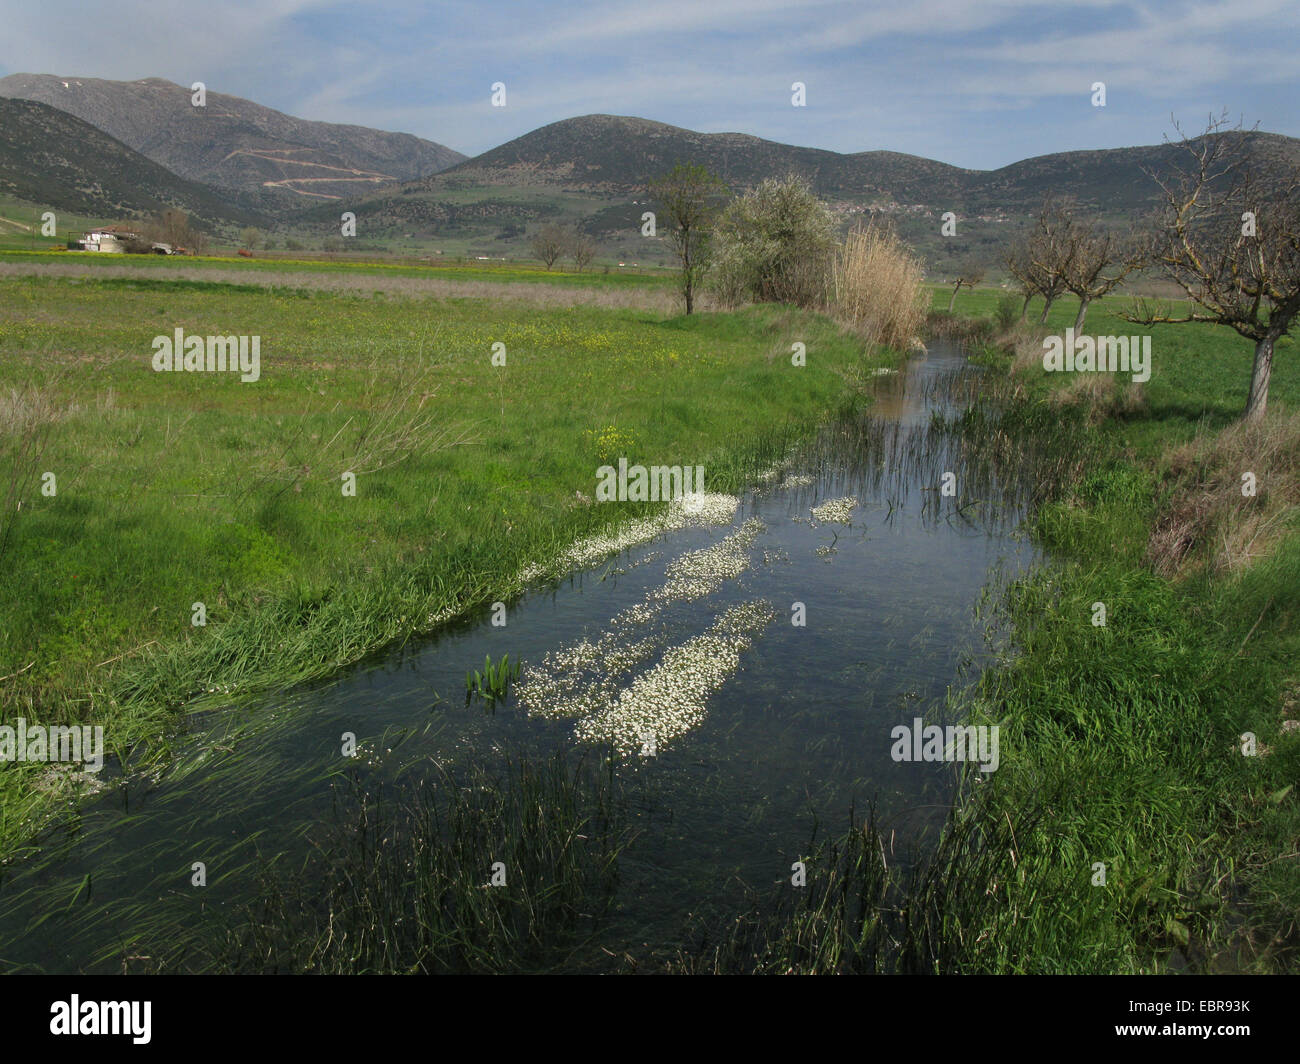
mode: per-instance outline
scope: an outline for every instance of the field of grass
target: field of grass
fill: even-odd
[[[1019,658],[985,678],[987,712],[1007,722],[1010,740],[1024,752],[986,797],[985,819],[1052,794],[1051,817],[1019,845],[1018,928],[990,936],[997,967],[1129,971],[1184,964],[1195,970],[1296,970],[1300,905],[1300,731],[1283,732],[1283,720],[1300,718],[1300,502],[1295,492],[1296,443],[1290,413],[1300,409],[1300,364],[1294,339],[1279,344],[1271,391],[1269,424],[1229,460],[1231,481],[1252,470],[1262,486],[1254,499],[1230,490],[1222,525],[1190,550],[1189,563],[1166,580],[1153,574],[1152,531],[1182,499],[1200,506],[1208,492],[1172,468],[1171,456],[1200,433],[1210,453],[1245,407],[1252,345],[1226,329],[1169,325],[1152,333],[1152,375],[1135,401],[1100,410],[1060,400],[1069,383],[1032,368],[1025,374],[1031,403],[1048,419],[1084,419],[1080,440],[1094,452],[1078,479],[1039,511],[1037,536],[1066,562],[1058,571],[1016,590],[1007,604],[1016,626]],[[1273,508],[1275,536],[1250,562],[1223,565],[1221,545],[1265,503]],[[1090,312],[1087,330],[1095,334],[1136,335],[1145,331],[1118,318],[1126,302],[1117,298]],[[1047,326],[1058,333],[1071,323],[1074,306],[1054,307]],[[1055,898],[1051,910],[1078,915],[1064,920],[1026,904],[1033,896]],[[1241,735],[1254,734],[1265,756],[1244,756]],[[1092,603],[1107,605],[1106,627],[1092,625]],[[1107,888],[1092,886],[1096,861],[1107,865]],[[1280,453],[1269,449],[1270,439],[1290,439]]]
[[[56,212],[57,236],[51,237],[42,236],[43,214],[46,208],[10,197],[0,196],[0,252],[15,251],[43,251],[54,246],[63,247],[69,237],[79,235],[91,225],[103,221],[61,211]]]
[[[241,693],[328,673],[378,647],[520,592],[523,567],[641,508],[585,504],[614,439],[634,462],[705,465],[710,489],[734,490],[853,394],[864,353],[826,318],[771,306],[684,318],[646,309],[560,308],[486,299],[417,300],[258,284],[183,280],[165,271],[152,278],[9,276],[0,281],[0,388],[7,431],[38,424],[39,462],[5,450],[4,478],[22,477],[22,510],[0,534],[0,711],[7,720],[105,722],[110,748],[148,740],[160,757],[178,705],[202,691]],[[1033,367],[1041,335],[1073,324],[1074,301],[1060,300],[1043,330],[1025,329],[982,351],[994,403],[978,404],[955,424],[976,457],[1041,483],[1031,528],[1053,563],[989,597],[983,608],[1012,633],[1003,657],[981,679],[970,713],[1002,729],[1000,771],[967,790],[940,845],[902,879],[870,822],[813,850],[807,892],[756,908],[700,950],[685,943],[679,966],[690,971],[1154,972],[1295,970],[1300,936],[1300,731],[1282,727],[1300,716],[1300,518],[1293,447],[1276,448],[1300,403],[1300,369],[1293,340],[1278,345],[1267,430],[1222,452],[1257,474],[1270,529],[1249,558],[1226,549],[1254,501],[1224,507],[1168,574],[1155,571],[1153,530],[1185,501],[1208,497],[1200,483],[1246,400],[1251,344],[1220,328],[1160,326],[1153,331],[1152,377],[1140,390],[1092,388]],[[151,340],[180,326],[188,333],[261,336],[261,381],[150,370]],[[56,800],[37,772],[0,776],[0,844],[15,855],[31,821]],[[1093,305],[1087,331],[1138,336],[1115,297]],[[981,289],[958,296],[957,315],[988,321],[1003,291]],[[346,901],[361,928],[382,926],[383,896],[364,893]],[[793,339],[808,343],[809,367],[794,371],[787,357]],[[41,472],[56,473],[57,496],[39,494]],[[343,473],[356,472],[356,497],[342,493]],[[507,365],[490,364],[496,342],[506,345]],[[195,602],[205,604],[207,626],[192,625]],[[1245,732],[1257,737],[1256,756],[1242,755]]]
[[[772,307],[688,318],[639,310],[544,308],[491,299],[417,300],[175,279],[162,270],[155,279],[7,277],[0,281],[0,414],[6,421],[0,480],[20,502],[0,530],[0,707],[6,720],[102,723],[111,750],[163,737],[178,705],[204,691],[239,693],[328,673],[374,649],[520,591],[522,569],[555,556],[574,539],[645,509],[637,504],[590,505],[598,466],[612,459],[610,428],[633,463],[705,466],[708,490],[731,490],[842,403],[865,359],[860,345],[826,318]],[[243,384],[236,374],[153,372],[153,339],[178,328],[188,335],[260,336],[260,380]],[[11,769],[0,776],[0,845],[10,848],[51,799],[38,772]],[[795,339],[807,344],[808,366],[792,368],[788,355]],[[44,473],[53,473],[56,494],[41,494]],[[505,345],[506,365],[491,364],[497,343]],[[355,496],[344,493],[347,473],[355,473]],[[206,625],[192,623],[202,602]]]
[[[517,262],[509,263],[399,260],[394,262],[369,261],[363,256],[333,255],[296,258],[292,252],[277,251],[259,254],[254,259],[219,255],[174,257],[164,256],[107,254],[44,250],[0,250],[0,265],[73,264],[99,268],[128,266],[171,273],[182,267],[209,267],[253,275],[290,270],[296,273],[339,274],[366,276],[425,278],[449,280],[541,283],[560,286],[651,286],[657,289],[673,289],[677,282],[672,272],[654,269],[613,268],[595,267],[579,273],[558,264],[548,271],[540,264]]]

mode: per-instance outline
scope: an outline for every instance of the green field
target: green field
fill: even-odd
[[[1056,440],[1075,471],[1039,507],[1032,529],[1058,563],[1013,589],[1000,607],[1014,629],[1013,650],[982,681],[978,709],[1003,725],[1010,762],[968,805],[959,823],[1015,825],[999,860],[954,859],[948,878],[971,877],[981,885],[947,906],[944,934],[952,939],[954,970],[1015,972],[1254,971],[1296,970],[1300,902],[1300,730],[1284,731],[1282,721],[1300,719],[1300,494],[1295,473],[1300,447],[1291,413],[1300,409],[1300,366],[1293,338],[1277,349],[1268,424],[1225,455],[1223,522],[1206,529],[1182,568],[1169,579],[1153,574],[1152,533],[1180,501],[1201,505],[1215,492],[1215,456],[1243,410],[1253,346],[1226,329],[1162,325],[1152,335],[1152,373],[1139,398],[1115,407],[1060,402],[1070,382],[1032,367],[1023,376],[1026,392],[1000,423],[971,425],[985,439],[994,430]],[[1222,546],[1259,506],[1269,507],[1268,535],[1246,557],[1224,564]],[[1128,301],[1115,297],[1092,309],[1086,331],[1099,335],[1144,334],[1118,316]],[[998,294],[980,291],[958,297],[959,312],[992,314]],[[1044,332],[1072,325],[1075,304],[1054,307]],[[1257,474],[1259,497],[1245,499],[1235,489],[1243,469]],[[1206,457],[1199,464],[1174,457],[1199,435]],[[995,375],[1008,373],[1010,358],[995,349],[986,357]],[[1242,736],[1253,733],[1264,755],[1243,756]],[[1095,602],[1107,608],[1106,627],[1093,625]],[[1106,887],[1095,885],[1098,864],[1105,864]]]
[[[187,266],[241,271],[246,276],[280,272],[331,274],[507,282],[522,281],[564,286],[603,287],[649,286],[659,290],[672,290],[677,282],[671,271],[646,268],[591,268],[579,274],[558,264],[549,271],[539,264],[527,262],[498,263],[421,261],[403,259],[393,262],[373,261],[373,257],[336,255],[297,258],[287,251],[262,253],[251,259],[221,255],[179,257],[90,253],[48,249],[27,251],[15,249],[0,252],[0,264],[71,264],[93,268],[122,267],[162,270],[164,274]]]
[[[180,704],[207,690],[237,695],[331,672],[374,649],[521,590],[520,570],[640,507],[587,505],[597,469],[621,442],[646,463],[705,465],[711,490],[735,490],[857,393],[863,371],[895,355],[865,351],[826,317],[770,306],[686,318],[646,307],[538,306],[512,299],[413,299],[270,284],[179,280],[157,259],[158,278],[7,276],[0,280],[0,394],[6,395],[6,475],[22,499],[0,557],[0,689],[5,719],[102,722],[117,751],[146,739],[160,758]],[[1040,329],[1020,332],[1022,373],[1012,376],[1011,335],[982,349],[995,404],[978,404],[959,428],[1001,463],[1034,462],[1045,487],[1029,526],[1053,562],[984,605],[1010,626],[1011,645],[979,684],[970,712],[1003,728],[1003,768],[963,800],[926,879],[909,884],[901,910],[925,926],[900,954],[947,972],[1293,971],[1300,906],[1300,732],[1281,729],[1300,709],[1300,525],[1289,412],[1300,409],[1300,368],[1292,339],[1278,345],[1267,429],[1222,460],[1233,478],[1241,461],[1259,478],[1269,533],[1236,564],[1220,550],[1255,503],[1225,508],[1172,574],[1154,572],[1152,533],[1180,502],[1201,495],[1246,398],[1252,348],[1223,328],[1162,326],[1153,331],[1152,377],[1140,390],[1077,391],[1077,382],[1033,368]],[[875,854],[860,832],[810,858],[810,875],[838,860],[844,893],[807,894],[803,910],[757,926],[764,946],[683,961],[692,970],[876,970],[870,935],[850,917],[857,898],[880,903]],[[150,343],[179,326],[187,333],[260,336],[262,378],[153,372]],[[2,844],[11,854],[58,798],[35,772],[4,773]],[[642,285],[653,295],[668,281],[467,268],[455,276],[508,281],[522,293],[545,286]],[[1144,334],[1121,318],[1124,298],[1093,304],[1089,333]],[[958,296],[957,315],[988,322],[1004,292],[981,289]],[[38,425],[39,462],[24,464],[13,442],[24,425]],[[1074,301],[1061,300],[1047,322],[1057,333],[1074,322]],[[254,282],[279,263],[219,263]],[[1242,756],[1241,733],[1253,732],[1266,755]],[[790,367],[792,341],[808,344],[808,367]],[[39,493],[43,472],[57,475],[57,495]],[[357,473],[355,498],[341,491],[344,473]],[[506,366],[491,365],[493,343],[505,344]],[[192,625],[194,603],[205,603],[207,626]],[[314,263],[301,269],[341,273],[350,267]],[[1106,604],[1107,625],[1093,624],[1095,603]]]
[[[778,454],[841,404],[865,361],[861,347],[826,318],[773,307],[687,318],[637,310],[549,307],[499,300],[417,300],[169,279],[165,270],[155,279],[9,277],[0,282],[0,387],[10,400],[5,476],[21,498],[0,561],[0,671],[5,715],[53,722],[102,721],[114,750],[163,735],[177,705],[204,691],[241,692],[325,673],[453,615],[519,593],[524,565],[549,559],[575,538],[645,508],[636,504],[589,506],[597,467],[612,457],[609,429],[645,463],[705,465],[710,490],[735,490],[761,457]],[[243,384],[235,374],[153,372],[152,340],[179,327],[187,333],[260,336],[260,381]],[[33,774],[4,773],[4,840],[10,844],[43,800]],[[35,447],[14,433],[33,423],[42,446],[35,466],[22,460]],[[787,357],[794,339],[807,344],[809,366],[795,369]],[[57,495],[41,495],[39,476],[54,473]],[[343,474],[356,473],[356,497],[343,495]],[[505,344],[506,366],[491,365],[495,343]],[[207,625],[192,625],[195,602],[204,603]]]

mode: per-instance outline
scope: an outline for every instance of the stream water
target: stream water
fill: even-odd
[[[256,892],[258,869],[292,857],[330,813],[343,733],[356,734],[365,772],[380,780],[415,775],[432,760],[490,758],[503,749],[545,753],[602,736],[626,747],[623,771],[637,773],[648,796],[648,828],[620,864],[618,923],[612,933],[651,951],[670,947],[688,914],[737,903],[744,884],[761,888],[789,876],[817,821],[838,828],[872,799],[880,822],[906,840],[941,819],[952,794],[952,765],[893,761],[891,730],[916,718],[950,719],[951,693],[975,678],[991,652],[973,609],[986,583],[1035,563],[1033,547],[1016,533],[1022,506],[1000,485],[959,478],[955,496],[939,490],[960,457],[932,428],[933,415],[954,409],[973,370],[960,350],[938,343],[898,374],[879,378],[875,399],[862,414],[834,426],[766,483],[707,520],[665,532],[513,602],[502,627],[489,614],[449,625],[433,638],[381,653],[329,680],[227,708],[210,702],[190,713],[175,765],[150,777],[104,769],[106,787],[44,833],[38,854],[0,876],[0,971],[120,971],[139,950],[139,927],[166,928],[172,968],[188,968],[179,942],[213,912],[233,913]],[[518,692],[489,711],[464,699],[466,670],[505,653],[526,663]],[[190,886],[194,861],[207,868],[207,887]]]

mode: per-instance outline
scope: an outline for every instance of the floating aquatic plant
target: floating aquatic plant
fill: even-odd
[[[505,696],[511,681],[518,678],[520,671],[519,662],[510,663],[508,654],[504,654],[499,664],[494,665],[489,654],[485,659],[483,672],[477,670],[467,671],[466,683],[467,689],[467,701],[475,694],[488,701],[494,701]]]
[[[839,499],[830,500],[811,509],[811,516],[816,522],[851,524],[852,513],[859,503],[853,495]]]
[[[629,548],[649,542],[659,535],[683,528],[726,524],[733,519],[740,500],[735,496],[721,493],[695,492],[671,501],[663,511],[650,517],[636,519],[608,532],[595,535],[575,542],[548,563],[528,565],[520,575],[525,584],[548,574],[559,575],[589,566]]]
[[[776,615],[768,602],[759,601],[735,605],[722,614],[705,633],[667,650],[659,664],[638,676],[605,710],[579,720],[574,735],[581,742],[608,744],[622,757],[662,750],[665,745],[699,725],[706,715],[707,702],[739,668],[741,653],[750,647],[754,638]]]

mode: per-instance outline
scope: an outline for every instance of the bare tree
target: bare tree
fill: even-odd
[[[669,236],[679,261],[681,290],[684,298],[686,315],[693,313],[695,292],[707,266],[708,239],[718,208],[718,202],[725,193],[725,187],[719,178],[698,164],[679,164],[663,176],[650,183],[650,194],[670,223]]]
[[[1257,420],[1265,414],[1275,343],[1290,331],[1300,307],[1300,168],[1267,163],[1253,151],[1254,130],[1228,129],[1226,115],[1210,119],[1204,134],[1189,140],[1175,121],[1184,151],[1183,165],[1168,177],[1153,176],[1163,192],[1163,210],[1153,235],[1153,262],[1188,295],[1193,307],[1188,313],[1173,317],[1170,309],[1140,300],[1125,318],[1140,324],[1202,322],[1226,325],[1255,344],[1250,387],[1242,421]]]
[[[597,249],[594,240],[586,234],[574,230],[570,234],[568,244],[568,253],[577,272],[582,272],[593,261]]]
[[[954,285],[948,308],[948,314],[953,311],[957,294],[962,287],[972,288],[981,283],[984,277],[984,270],[982,266],[972,263],[959,268],[955,277],[948,282]]]
[[[1119,286],[1134,271],[1144,264],[1146,254],[1135,241],[1102,229],[1096,224],[1071,219],[1068,234],[1069,247],[1062,264],[1065,287],[1081,300],[1074,326],[1075,334],[1082,333],[1090,301],[1104,297]]]
[[[206,234],[195,228],[186,213],[178,208],[167,207],[142,227],[142,234],[148,241],[166,243],[174,249],[183,248],[190,251],[199,252],[207,248]]]
[[[547,222],[529,239],[529,245],[534,254],[544,263],[548,271],[552,268],[555,262],[564,254],[569,242],[569,235],[562,226]]]
[[[1033,297],[1039,293],[1036,282],[1036,275],[1027,241],[1021,240],[1011,246],[1003,255],[1002,263],[1008,274],[1016,283],[1016,287],[1023,296],[1022,308],[1019,317],[1020,323],[1025,321],[1029,305]]]
[[[1044,323],[1054,301],[1067,290],[1067,277],[1073,245],[1073,217],[1068,205],[1048,198],[1040,210],[1036,225],[1027,242],[1027,260],[1037,292],[1046,300],[1038,323]]]

